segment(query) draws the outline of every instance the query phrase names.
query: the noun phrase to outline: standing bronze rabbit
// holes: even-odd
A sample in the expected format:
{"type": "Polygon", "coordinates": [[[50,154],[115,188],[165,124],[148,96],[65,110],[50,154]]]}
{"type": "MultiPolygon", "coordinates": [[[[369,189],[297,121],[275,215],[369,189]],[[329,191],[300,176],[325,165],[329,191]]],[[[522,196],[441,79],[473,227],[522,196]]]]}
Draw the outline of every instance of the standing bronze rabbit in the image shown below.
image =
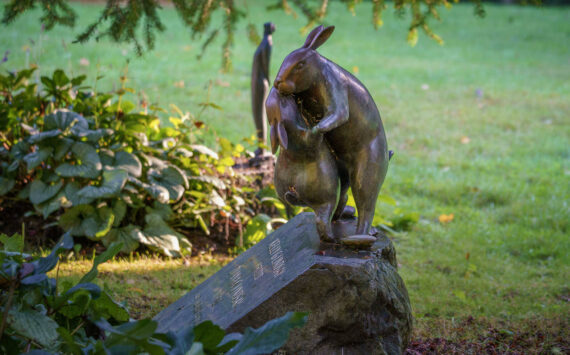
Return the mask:
{"type": "Polygon", "coordinates": [[[323,133],[336,158],[341,187],[340,200],[334,215],[334,220],[341,216],[347,201],[347,191],[351,186],[358,213],[357,235],[368,234],[372,223],[378,194],[387,172],[389,157],[385,133],[379,112],[370,94],[363,84],[351,74],[336,64],[317,53],[316,49],[328,39],[334,30],[334,26],[327,27],[319,26],[309,34],[303,46],[289,54],[283,62],[274,82],[274,87],[283,95],[293,95],[300,103],[302,114],[309,119],[314,133],[323,133]]]}
{"type": "Polygon", "coordinates": [[[266,109],[271,128],[271,143],[273,154],[281,146],[279,155],[276,162],[274,174],[274,183],[279,197],[293,205],[308,206],[315,210],[317,230],[322,240],[327,241],[334,241],[331,223],[332,217],[338,202],[339,192],[339,179],[335,160],[325,141],[322,133],[312,132],[302,117],[294,97],[280,95],[275,89],[271,89],[266,102],[266,109]]]}

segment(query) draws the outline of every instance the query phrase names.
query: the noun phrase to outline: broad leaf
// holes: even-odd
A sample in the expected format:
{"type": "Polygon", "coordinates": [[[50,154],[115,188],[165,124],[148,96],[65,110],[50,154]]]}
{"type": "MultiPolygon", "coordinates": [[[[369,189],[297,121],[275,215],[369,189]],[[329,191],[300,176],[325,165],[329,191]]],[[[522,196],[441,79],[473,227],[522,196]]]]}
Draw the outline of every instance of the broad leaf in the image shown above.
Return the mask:
{"type": "Polygon", "coordinates": [[[115,217],[114,220],[113,227],[118,227],[123,219],[127,211],[127,203],[121,199],[117,199],[114,203],[112,207],[113,213],[115,217]]]}
{"type": "Polygon", "coordinates": [[[307,322],[308,314],[300,312],[288,312],[282,317],[270,321],[257,329],[247,328],[238,344],[229,351],[227,355],[243,354],[242,355],[271,353],[284,345],[288,338],[290,331],[294,328],[303,326],[307,322]]]}
{"type": "Polygon", "coordinates": [[[90,185],[83,188],[77,193],[79,197],[90,199],[111,198],[115,196],[120,192],[124,185],[126,181],[128,175],[126,171],[121,169],[115,169],[111,170],[103,171],[103,184],[98,187],[90,185]]]}
{"type": "Polygon", "coordinates": [[[40,204],[33,205],[35,209],[42,214],[43,218],[45,219],[54,212],[59,210],[64,204],[67,200],[65,196],[65,193],[62,189],[56,196],[49,200],[40,204]]]}
{"type": "Polygon", "coordinates": [[[4,195],[10,191],[11,191],[14,186],[15,186],[16,182],[14,179],[12,179],[4,177],[0,177],[0,196],[4,195]]]}
{"type": "Polygon", "coordinates": [[[218,346],[223,339],[225,335],[225,331],[220,327],[214,324],[210,321],[205,321],[195,326],[193,331],[194,335],[194,341],[202,343],[204,350],[206,351],[215,353],[218,346]]]}
{"type": "Polygon", "coordinates": [[[139,245],[138,239],[140,239],[137,233],[141,233],[139,229],[132,225],[121,228],[115,228],[111,229],[109,233],[103,237],[102,242],[107,248],[111,243],[116,242],[123,244],[120,252],[125,253],[129,253],[137,249],[139,245]]]}
{"type": "Polygon", "coordinates": [[[131,175],[135,177],[140,177],[142,173],[142,165],[139,159],[133,154],[124,151],[120,151],[115,154],[115,159],[113,164],[116,168],[120,168],[125,170],[131,175]]]}
{"type": "Polygon", "coordinates": [[[14,235],[10,237],[5,234],[0,234],[0,243],[2,243],[4,252],[5,251],[22,253],[24,248],[24,238],[22,235],[18,234],[14,234],[14,235]]]}
{"type": "Polygon", "coordinates": [[[169,200],[173,201],[177,201],[184,195],[185,188],[188,184],[187,180],[184,173],[177,169],[173,167],[169,167],[161,170],[149,169],[148,174],[148,178],[152,185],[159,185],[167,189],[169,193],[169,200]]]}
{"type": "Polygon", "coordinates": [[[7,321],[10,326],[16,333],[34,341],[35,342],[45,348],[55,348],[58,341],[58,335],[57,331],[58,325],[54,320],[36,311],[27,309],[25,310],[18,311],[13,307],[8,314],[7,321]]]}
{"type": "Polygon", "coordinates": [[[55,196],[59,192],[63,186],[63,181],[61,180],[54,184],[46,184],[39,179],[35,179],[31,184],[30,191],[30,197],[29,195],[30,201],[34,204],[39,204],[44,202],[55,196]]]}
{"type": "Polygon", "coordinates": [[[114,301],[106,292],[102,292],[99,298],[93,301],[92,302],[92,309],[97,319],[101,317],[105,319],[113,318],[119,322],[125,322],[129,320],[129,314],[125,307],[114,301]]]}
{"type": "Polygon", "coordinates": [[[165,187],[158,185],[150,185],[143,182],[133,177],[128,177],[128,182],[133,185],[146,191],[155,199],[159,202],[165,204],[169,202],[169,197],[170,195],[168,191],[165,187]]]}
{"type": "Polygon", "coordinates": [[[86,236],[92,239],[100,238],[107,234],[111,228],[114,218],[114,216],[111,209],[107,207],[100,208],[96,210],[92,205],[77,205],[68,210],[60,217],[59,224],[64,230],[68,231],[71,235],[78,236],[86,236]]]}
{"type": "Polygon", "coordinates": [[[70,182],[72,183],[67,183],[64,189],[65,194],[67,199],[70,201],[73,206],[83,205],[83,204],[87,205],[92,203],[95,199],[93,198],[88,198],[80,196],[78,193],[80,190],[80,185],[76,182],[70,182]]]}
{"type": "Polygon", "coordinates": [[[80,316],[84,314],[87,310],[91,301],[91,295],[86,291],[79,291],[73,293],[69,298],[64,306],[60,308],[58,312],[67,318],[72,319],[80,316]]]}
{"type": "Polygon", "coordinates": [[[35,144],[40,142],[46,139],[55,137],[59,136],[62,132],[58,129],[54,129],[56,130],[52,130],[40,132],[32,135],[33,136],[28,137],[28,142],[31,144],[35,144]]]}
{"type": "Polygon", "coordinates": [[[48,159],[51,155],[54,149],[50,147],[40,147],[34,152],[30,153],[23,157],[23,160],[26,162],[28,170],[31,170],[37,167],[42,163],[48,159]]]}
{"type": "Polygon", "coordinates": [[[243,237],[244,246],[249,247],[256,244],[262,240],[271,230],[271,226],[270,222],[272,218],[265,214],[258,214],[249,221],[244,232],[243,237]]]}
{"type": "Polygon", "coordinates": [[[64,131],[70,128],[73,134],[78,134],[89,129],[88,123],[86,119],[79,114],[65,109],[58,109],[51,114],[46,116],[44,119],[44,130],[50,130],[59,129],[64,131]]]}
{"type": "Polygon", "coordinates": [[[185,237],[178,233],[172,230],[159,214],[150,213],[145,216],[146,225],[143,231],[136,234],[138,242],[146,245],[168,256],[176,257],[180,256],[182,252],[191,250],[191,245],[185,237]]]}
{"type": "Polygon", "coordinates": [[[78,142],[73,145],[71,149],[76,159],[75,164],[66,163],[62,164],[56,168],[56,172],[61,175],[67,177],[81,177],[93,179],[99,177],[102,167],[99,156],[94,148],[86,143],[78,142]]]}
{"type": "Polygon", "coordinates": [[[58,161],[63,159],[74,143],[73,139],[67,138],[60,138],[55,145],[54,158],[54,159],[58,161]]]}

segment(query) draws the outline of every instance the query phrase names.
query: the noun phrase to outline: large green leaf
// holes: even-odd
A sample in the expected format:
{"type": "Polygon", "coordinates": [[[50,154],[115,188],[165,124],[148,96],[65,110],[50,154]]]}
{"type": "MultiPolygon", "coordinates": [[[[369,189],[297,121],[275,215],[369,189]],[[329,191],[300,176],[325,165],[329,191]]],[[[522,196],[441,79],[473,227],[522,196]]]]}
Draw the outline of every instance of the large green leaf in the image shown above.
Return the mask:
{"type": "Polygon", "coordinates": [[[35,144],[40,142],[46,139],[55,137],[59,136],[62,132],[58,129],[54,129],[54,130],[45,131],[36,133],[29,137],[28,138],[28,142],[31,144],[35,144]]]}
{"type": "Polygon", "coordinates": [[[4,234],[0,234],[0,242],[3,246],[3,251],[22,253],[24,248],[24,238],[23,236],[19,234],[15,234],[10,237],[8,235],[4,234]]]}
{"type": "Polygon", "coordinates": [[[16,182],[14,179],[12,179],[4,177],[0,177],[0,196],[4,195],[10,191],[11,191],[14,186],[15,186],[16,182]]]}
{"type": "Polygon", "coordinates": [[[269,354],[283,346],[288,339],[290,331],[294,328],[304,326],[308,317],[308,313],[298,312],[288,312],[282,317],[270,321],[257,329],[247,328],[238,344],[229,351],[226,355],[234,355],[238,354],[242,355],[265,354],[269,354]]]}
{"type": "Polygon", "coordinates": [[[58,161],[64,158],[67,153],[71,148],[75,141],[69,138],[59,138],[55,144],[54,159],[58,161]]]}
{"type": "Polygon", "coordinates": [[[78,205],[69,209],[60,217],[59,224],[62,228],[74,236],[86,236],[93,239],[102,237],[110,231],[114,218],[114,216],[111,209],[107,207],[98,208],[96,211],[92,205],[78,205]]]}
{"type": "Polygon", "coordinates": [[[129,314],[125,307],[114,301],[106,292],[102,292],[99,298],[92,301],[92,310],[97,318],[102,318],[106,319],[113,318],[119,322],[125,322],[129,320],[129,314]]]}
{"type": "Polygon", "coordinates": [[[127,210],[127,203],[121,199],[119,199],[114,202],[112,207],[113,213],[115,216],[113,227],[118,227],[126,214],[127,210]]]}
{"type": "Polygon", "coordinates": [[[98,207],[96,215],[93,216],[84,220],[82,224],[84,231],[86,236],[92,239],[100,238],[106,235],[110,230],[112,226],[114,220],[114,216],[111,209],[107,207],[99,208],[98,207]]]}
{"type": "Polygon", "coordinates": [[[137,234],[142,232],[136,227],[132,225],[121,228],[115,228],[111,229],[107,235],[103,237],[102,242],[107,247],[114,242],[120,242],[122,245],[120,252],[124,253],[128,253],[132,252],[138,248],[140,236],[137,234]]]}
{"type": "Polygon", "coordinates": [[[173,167],[169,167],[161,170],[153,169],[149,169],[148,174],[148,178],[152,185],[158,185],[163,187],[167,189],[169,193],[169,200],[174,202],[179,200],[183,195],[185,190],[185,186],[188,186],[188,182],[186,178],[184,173],[177,169],[173,167]]]}
{"type": "Polygon", "coordinates": [[[108,170],[103,172],[103,183],[100,187],[92,186],[87,186],[78,191],[78,196],[85,198],[99,199],[100,198],[109,198],[116,197],[121,190],[125,184],[128,175],[126,171],[122,169],[114,169],[112,170],[108,170]]]}
{"type": "Polygon", "coordinates": [[[100,160],[103,166],[112,166],[114,162],[115,152],[109,149],[100,149],[99,152],[100,160]]]}
{"type": "Polygon", "coordinates": [[[169,202],[169,196],[170,196],[169,192],[165,187],[158,185],[150,185],[143,182],[133,177],[128,177],[128,182],[133,185],[146,191],[155,199],[159,202],[165,204],[169,202]]]}
{"type": "Polygon", "coordinates": [[[92,198],[87,198],[79,195],[80,187],[79,183],[76,182],[66,183],[64,190],[66,197],[71,203],[74,206],[83,205],[83,204],[87,205],[92,203],[96,199],[92,198]]]}
{"type": "Polygon", "coordinates": [[[135,177],[140,177],[142,173],[142,165],[140,161],[136,155],[124,151],[120,151],[115,154],[115,160],[113,165],[117,168],[120,168],[125,170],[131,175],[135,177]]]}
{"type": "Polygon", "coordinates": [[[30,153],[23,157],[23,160],[26,162],[28,170],[32,170],[38,166],[49,158],[53,151],[53,147],[40,147],[34,152],[30,153]]]}
{"type": "Polygon", "coordinates": [[[135,234],[139,242],[168,256],[175,257],[181,256],[182,252],[189,252],[191,249],[191,245],[185,237],[178,233],[172,230],[159,214],[150,213],[145,216],[146,225],[143,231],[135,234]]]}
{"type": "Polygon", "coordinates": [[[84,314],[87,310],[92,299],[88,291],[84,290],[79,290],[81,291],[75,292],[71,295],[64,306],[60,308],[58,312],[67,318],[72,319],[80,316],[84,314]]]}
{"type": "Polygon", "coordinates": [[[87,121],[84,117],[77,113],[64,109],[58,109],[51,114],[46,116],[44,119],[44,130],[50,130],[59,129],[63,131],[71,129],[73,134],[78,134],[89,129],[89,126],[87,121]]]}
{"type": "Polygon", "coordinates": [[[31,184],[30,191],[30,197],[29,195],[30,201],[34,204],[39,204],[44,202],[55,196],[59,192],[63,186],[63,181],[61,180],[54,184],[46,184],[39,179],[35,179],[31,184]]]}
{"type": "Polygon", "coordinates": [[[248,248],[256,244],[264,238],[270,232],[272,228],[270,222],[272,218],[265,214],[258,214],[249,221],[244,232],[243,237],[244,247],[248,248]]]}
{"type": "Polygon", "coordinates": [[[56,172],[61,175],[67,177],[81,177],[93,179],[99,177],[102,167],[99,156],[94,147],[87,143],[77,142],[72,146],[71,150],[73,153],[76,160],[75,164],[65,163],[60,165],[56,168],[56,172]]]}
{"type": "Polygon", "coordinates": [[[44,219],[45,219],[54,212],[60,209],[64,205],[67,200],[65,196],[65,192],[62,190],[54,197],[47,201],[40,204],[34,205],[34,208],[41,213],[44,219]]]}
{"type": "Polygon", "coordinates": [[[32,339],[36,343],[40,345],[44,348],[51,349],[55,348],[58,342],[58,335],[57,331],[58,325],[54,320],[36,311],[27,309],[19,311],[14,308],[12,308],[8,314],[7,320],[9,325],[13,330],[17,334],[28,339],[32,339]]]}

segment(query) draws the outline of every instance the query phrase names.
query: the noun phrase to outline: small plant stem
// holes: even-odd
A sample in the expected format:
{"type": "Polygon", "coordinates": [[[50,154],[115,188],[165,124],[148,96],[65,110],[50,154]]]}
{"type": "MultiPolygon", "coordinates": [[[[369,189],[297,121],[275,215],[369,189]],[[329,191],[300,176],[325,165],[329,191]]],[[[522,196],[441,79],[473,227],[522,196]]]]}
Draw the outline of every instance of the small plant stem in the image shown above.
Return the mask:
{"type": "Polygon", "coordinates": [[[0,340],[2,339],[6,324],[7,320],[8,313],[12,305],[14,293],[15,293],[17,281],[13,280],[10,285],[10,287],[8,295],[8,299],[4,308],[4,312],[2,318],[2,320],[0,326],[0,340]]]}
{"type": "Polygon", "coordinates": [[[71,336],[73,335],[84,325],[85,321],[83,319],[78,325],[70,334],[71,336]]]}

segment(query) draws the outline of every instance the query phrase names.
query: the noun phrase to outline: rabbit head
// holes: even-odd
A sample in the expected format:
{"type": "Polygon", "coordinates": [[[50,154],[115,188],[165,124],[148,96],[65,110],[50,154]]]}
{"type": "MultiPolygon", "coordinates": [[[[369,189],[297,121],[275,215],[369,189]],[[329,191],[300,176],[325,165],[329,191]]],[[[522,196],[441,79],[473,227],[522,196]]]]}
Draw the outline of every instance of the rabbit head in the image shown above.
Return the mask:
{"type": "Polygon", "coordinates": [[[275,88],[272,88],[269,93],[265,103],[267,116],[270,126],[270,138],[272,153],[275,154],[280,143],[286,150],[288,146],[288,137],[283,123],[282,108],[282,100],[284,99],[275,88]]]}
{"type": "Polygon", "coordinates": [[[281,66],[274,82],[274,86],[281,94],[286,95],[297,93],[307,90],[317,79],[317,75],[321,72],[320,63],[320,56],[315,50],[326,41],[334,31],[334,26],[324,27],[321,25],[311,31],[302,47],[292,52],[286,57],[281,66]]]}

